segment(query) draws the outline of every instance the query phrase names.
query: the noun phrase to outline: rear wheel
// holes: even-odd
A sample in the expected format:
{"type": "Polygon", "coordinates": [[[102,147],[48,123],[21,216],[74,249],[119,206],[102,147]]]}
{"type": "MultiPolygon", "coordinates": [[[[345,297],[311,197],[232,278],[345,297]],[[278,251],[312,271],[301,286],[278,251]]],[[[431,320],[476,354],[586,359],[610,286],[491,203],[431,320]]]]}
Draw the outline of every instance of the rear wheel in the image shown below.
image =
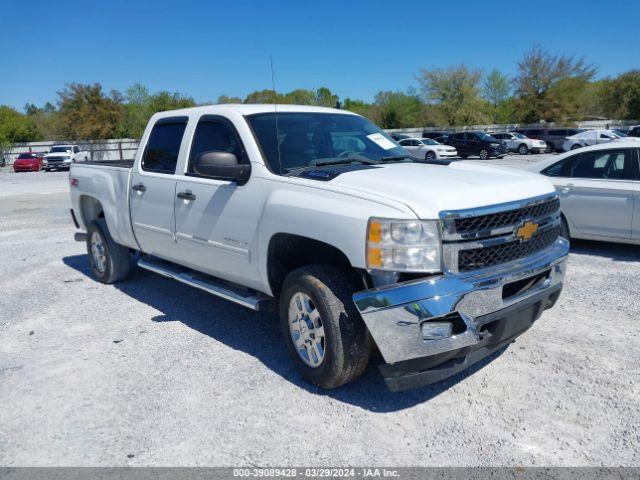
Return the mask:
{"type": "Polygon", "coordinates": [[[132,261],[131,254],[128,248],[116,243],[111,236],[104,218],[100,218],[91,222],[87,230],[87,249],[93,274],[97,280],[108,285],[125,279],[130,275],[132,268],[132,261]]]}
{"type": "Polygon", "coordinates": [[[518,153],[521,155],[526,155],[529,153],[529,149],[526,144],[521,144],[518,148],[518,153]]]}
{"type": "Polygon", "coordinates": [[[553,153],[555,150],[555,148],[553,144],[549,142],[546,143],[545,153],[553,153]]]}
{"type": "Polygon", "coordinates": [[[489,158],[489,151],[486,149],[481,149],[479,153],[479,155],[480,159],[485,160],[489,158]]]}
{"type": "Polygon", "coordinates": [[[348,273],[332,266],[320,265],[313,265],[294,270],[285,278],[280,299],[280,320],[283,337],[290,355],[297,369],[305,379],[322,388],[331,389],[348,383],[359,377],[367,367],[370,353],[367,337],[367,330],[351,298],[353,293],[357,288],[356,278],[348,273]]]}

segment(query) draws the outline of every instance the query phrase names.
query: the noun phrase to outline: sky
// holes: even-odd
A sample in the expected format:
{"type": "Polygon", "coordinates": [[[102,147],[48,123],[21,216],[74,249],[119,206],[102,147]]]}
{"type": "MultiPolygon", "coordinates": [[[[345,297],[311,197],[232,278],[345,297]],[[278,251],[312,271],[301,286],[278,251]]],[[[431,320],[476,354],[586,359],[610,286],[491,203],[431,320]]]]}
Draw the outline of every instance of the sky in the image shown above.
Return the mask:
{"type": "Polygon", "coordinates": [[[340,96],[370,101],[379,90],[405,91],[419,86],[415,77],[422,68],[444,68],[461,63],[488,71],[495,68],[513,76],[522,55],[536,43],[554,53],[576,54],[598,65],[598,78],[640,68],[640,6],[636,0],[597,1],[593,0],[482,1],[320,1],[190,1],[65,1],[0,0],[0,103],[20,109],[28,102],[40,106],[49,101],[56,103],[57,93],[68,83],[101,83],[105,90],[125,90],[137,81],[153,91],[167,90],[192,96],[197,102],[214,102],[220,94],[243,97],[253,91],[272,87],[269,56],[273,56],[276,90],[284,92],[297,88],[327,87],[340,96]]]}

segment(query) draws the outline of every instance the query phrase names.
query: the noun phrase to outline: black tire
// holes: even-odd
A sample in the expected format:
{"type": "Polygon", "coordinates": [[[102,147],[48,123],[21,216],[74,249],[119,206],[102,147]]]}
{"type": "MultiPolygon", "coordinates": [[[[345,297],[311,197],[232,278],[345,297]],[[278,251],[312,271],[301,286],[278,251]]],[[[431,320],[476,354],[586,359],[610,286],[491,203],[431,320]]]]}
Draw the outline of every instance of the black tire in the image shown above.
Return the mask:
{"type": "Polygon", "coordinates": [[[572,144],[571,150],[575,150],[581,148],[581,145],[579,144],[574,144],[573,146],[572,144]]]}
{"type": "Polygon", "coordinates": [[[133,264],[130,249],[116,243],[111,236],[104,218],[100,218],[90,223],[87,230],[87,238],[86,242],[90,265],[95,278],[101,283],[110,284],[126,279],[131,273],[133,264]],[[92,253],[92,241],[93,235],[97,235],[101,238],[104,249],[104,260],[102,270],[99,266],[92,253]]]}
{"type": "Polygon", "coordinates": [[[490,157],[489,151],[486,149],[481,149],[478,154],[480,158],[480,159],[485,160],[489,159],[490,157]]]}
{"type": "Polygon", "coordinates": [[[520,155],[527,155],[529,152],[529,148],[524,144],[520,144],[517,150],[520,155]]]}
{"type": "Polygon", "coordinates": [[[286,277],[281,292],[279,305],[281,326],[284,342],[297,369],[305,379],[322,388],[328,389],[337,388],[358,378],[365,370],[368,364],[370,352],[366,327],[352,301],[352,293],[358,289],[356,276],[332,266],[318,265],[311,265],[293,271],[286,277]],[[296,349],[289,324],[289,308],[291,300],[298,293],[308,296],[320,315],[321,324],[324,330],[324,357],[318,365],[313,367],[306,363],[296,349]]]}
{"type": "Polygon", "coordinates": [[[568,223],[563,215],[561,218],[560,232],[560,236],[564,238],[568,241],[570,242],[570,232],[568,224],[568,223]]]}
{"type": "Polygon", "coordinates": [[[459,154],[460,158],[465,159],[469,156],[465,154],[460,154],[460,156],[459,154]]]}
{"type": "Polygon", "coordinates": [[[431,151],[428,151],[425,156],[425,160],[429,161],[433,161],[436,160],[436,156],[435,152],[431,151]]]}
{"type": "Polygon", "coordinates": [[[555,148],[553,144],[549,142],[546,142],[545,154],[546,153],[553,153],[555,150],[555,148]]]}

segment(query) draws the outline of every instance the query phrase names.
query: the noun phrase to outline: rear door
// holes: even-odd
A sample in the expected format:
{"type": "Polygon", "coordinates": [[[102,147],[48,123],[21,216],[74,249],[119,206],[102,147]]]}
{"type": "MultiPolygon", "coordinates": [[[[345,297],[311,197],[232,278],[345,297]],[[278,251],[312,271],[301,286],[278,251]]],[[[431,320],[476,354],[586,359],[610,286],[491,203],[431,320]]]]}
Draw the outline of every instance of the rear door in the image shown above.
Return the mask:
{"type": "Polygon", "coordinates": [[[178,160],[185,152],[184,134],[188,120],[187,116],[162,118],[155,123],[150,133],[138,167],[132,173],[130,185],[130,205],[133,229],[137,240],[143,252],[173,261],[176,254],[174,203],[176,184],[175,172],[178,160]]]}
{"type": "Polygon", "coordinates": [[[416,140],[414,139],[404,139],[399,142],[402,147],[410,153],[413,157],[417,158],[419,157],[418,152],[419,149],[422,144],[416,140]]]}
{"type": "Polygon", "coordinates": [[[261,203],[259,199],[260,187],[259,182],[249,180],[244,186],[225,179],[199,175],[194,170],[194,162],[204,152],[220,151],[234,154],[240,163],[249,164],[249,159],[235,126],[228,118],[217,115],[204,115],[198,119],[187,161],[181,164],[184,170],[178,177],[175,194],[170,202],[175,209],[177,246],[175,255],[178,263],[227,280],[249,285],[248,279],[257,280],[257,262],[254,254],[261,203]]]}
{"type": "MultiPolygon", "coordinates": [[[[562,168],[555,171],[563,175],[553,181],[560,194],[562,210],[569,222],[571,228],[578,236],[630,239],[634,205],[634,158],[634,151],[630,149],[612,149],[578,153],[564,160],[562,168]]],[[[546,171],[551,173],[554,167],[546,171]]]]}

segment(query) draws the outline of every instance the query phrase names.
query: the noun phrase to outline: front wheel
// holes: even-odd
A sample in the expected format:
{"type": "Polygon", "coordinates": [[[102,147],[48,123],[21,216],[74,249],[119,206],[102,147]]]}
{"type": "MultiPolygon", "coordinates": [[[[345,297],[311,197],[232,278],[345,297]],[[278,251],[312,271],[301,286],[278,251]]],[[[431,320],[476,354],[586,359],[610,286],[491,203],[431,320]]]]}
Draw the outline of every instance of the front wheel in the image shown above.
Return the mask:
{"type": "Polygon", "coordinates": [[[548,142],[546,144],[545,153],[553,153],[555,150],[555,148],[553,144],[548,142]]]}
{"type": "Polygon", "coordinates": [[[530,152],[529,151],[528,147],[524,144],[523,144],[518,147],[518,153],[521,155],[526,155],[530,152]]]}
{"type": "Polygon", "coordinates": [[[489,158],[489,154],[488,150],[484,149],[481,149],[479,153],[479,155],[480,159],[485,160],[489,158]]]}
{"type": "Polygon", "coordinates": [[[431,151],[428,151],[425,156],[425,160],[430,161],[436,160],[437,157],[436,156],[435,152],[431,151]]]}
{"type": "Polygon", "coordinates": [[[580,144],[574,144],[571,148],[571,150],[575,150],[582,147],[581,146],[580,144]]]}
{"type": "Polygon", "coordinates": [[[368,364],[370,352],[366,327],[354,305],[351,296],[357,289],[356,278],[348,273],[332,266],[312,265],[295,270],[289,274],[285,280],[281,293],[279,306],[281,327],[284,340],[290,355],[297,369],[305,379],[322,388],[330,389],[339,387],[356,379],[364,372],[368,364]]]}

